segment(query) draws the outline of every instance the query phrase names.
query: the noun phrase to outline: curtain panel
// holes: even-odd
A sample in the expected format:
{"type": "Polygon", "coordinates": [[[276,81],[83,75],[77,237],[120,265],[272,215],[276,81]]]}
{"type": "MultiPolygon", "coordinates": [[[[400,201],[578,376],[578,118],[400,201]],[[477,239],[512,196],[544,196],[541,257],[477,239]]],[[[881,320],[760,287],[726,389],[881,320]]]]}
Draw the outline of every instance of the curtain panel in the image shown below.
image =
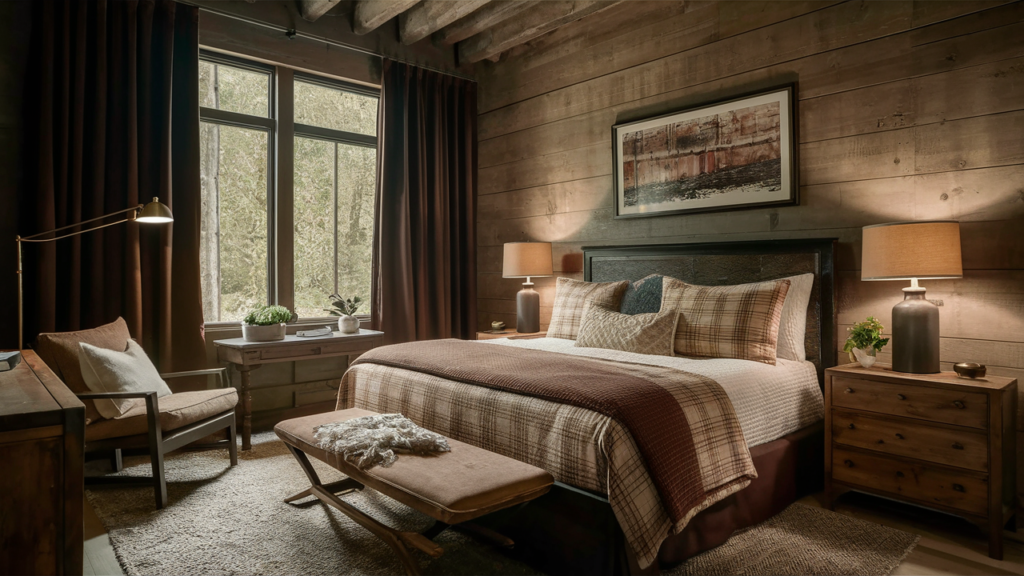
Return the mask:
{"type": "Polygon", "coordinates": [[[169,1],[133,1],[71,0],[34,3],[32,56],[26,85],[29,183],[22,193],[19,233],[28,235],[78,222],[159,198],[175,213],[172,225],[141,226],[132,222],[49,243],[25,245],[25,340],[32,343],[37,333],[91,328],[124,316],[133,337],[141,343],[161,370],[184,370],[205,364],[199,257],[200,178],[199,173],[198,8],[169,1]]]}
{"type": "Polygon", "coordinates": [[[477,182],[476,83],[393,61],[383,61],[382,88],[378,118],[378,148],[376,218],[373,258],[373,282],[371,304],[372,328],[384,331],[386,343],[442,338],[472,338],[476,330],[476,211],[475,198],[477,182]]]}

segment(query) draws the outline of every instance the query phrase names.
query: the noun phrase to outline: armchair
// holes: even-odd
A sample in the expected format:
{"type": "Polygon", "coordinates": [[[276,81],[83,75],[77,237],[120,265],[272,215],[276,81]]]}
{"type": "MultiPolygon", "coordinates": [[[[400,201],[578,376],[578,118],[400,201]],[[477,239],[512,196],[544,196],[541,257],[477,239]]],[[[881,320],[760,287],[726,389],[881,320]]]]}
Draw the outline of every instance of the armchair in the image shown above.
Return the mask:
{"type": "MultiPolygon", "coordinates": [[[[140,398],[145,400],[145,413],[146,433],[90,439],[90,426],[86,427],[85,453],[99,451],[114,451],[113,466],[116,472],[121,470],[121,449],[147,448],[152,462],[152,478],[109,476],[84,478],[86,485],[120,484],[135,485],[153,484],[155,492],[156,508],[161,509],[167,504],[167,493],[163,462],[164,455],[227,428],[227,438],[216,442],[190,445],[189,449],[228,449],[231,467],[237,465],[236,422],[234,404],[238,402],[235,394],[232,407],[224,411],[216,412],[223,404],[214,403],[207,407],[205,401],[197,405],[205,417],[166,431],[156,392],[134,392],[96,393],[90,392],[76,395],[83,400],[126,398],[140,398]]],[[[221,389],[231,388],[225,368],[218,368],[161,374],[164,380],[185,377],[218,374],[221,389]]],[[[180,393],[164,397],[165,403],[176,396],[180,397],[195,393],[180,393]]],[[[128,418],[139,418],[135,415],[128,418]]]]}

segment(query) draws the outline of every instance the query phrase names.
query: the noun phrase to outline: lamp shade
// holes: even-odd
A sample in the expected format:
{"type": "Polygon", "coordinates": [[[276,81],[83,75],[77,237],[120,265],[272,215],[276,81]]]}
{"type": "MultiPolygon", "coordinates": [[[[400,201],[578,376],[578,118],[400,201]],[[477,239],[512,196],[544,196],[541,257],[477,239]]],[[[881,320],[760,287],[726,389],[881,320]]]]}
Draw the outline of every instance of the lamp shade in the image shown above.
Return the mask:
{"type": "Polygon", "coordinates": [[[503,278],[515,278],[549,276],[553,274],[551,243],[545,242],[518,242],[504,244],[503,267],[503,278]]]}
{"type": "Polygon", "coordinates": [[[962,277],[962,267],[959,223],[955,221],[924,221],[920,222],[902,222],[874,225],[863,228],[862,280],[950,279],[962,277]]]}
{"type": "Polygon", "coordinates": [[[154,197],[152,201],[144,206],[135,219],[138,223],[166,223],[173,222],[173,216],[171,210],[165,204],[161,203],[157,197],[154,197]]]}

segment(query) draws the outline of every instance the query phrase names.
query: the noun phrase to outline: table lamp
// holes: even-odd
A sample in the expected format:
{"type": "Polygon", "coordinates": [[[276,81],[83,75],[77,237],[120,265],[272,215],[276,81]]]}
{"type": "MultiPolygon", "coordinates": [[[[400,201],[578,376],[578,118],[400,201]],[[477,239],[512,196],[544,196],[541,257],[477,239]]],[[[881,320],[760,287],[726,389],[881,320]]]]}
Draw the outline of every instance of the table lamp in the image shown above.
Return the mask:
{"type": "Polygon", "coordinates": [[[134,221],[145,224],[173,223],[172,211],[155,196],[152,201],[144,206],[140,204],[135,206],[81,222],[25,237],[15,236],[18,248],[17,264],[18,286],[18,347],[19,351],[23,350],[23,297],[22,274],[22,246],[24,242],[41,243],[54,241],[109,227],[118,224],[134,221]],[[121,214],[128,214],[125,218],[117,221],[100,224],[81,230],[58,234],[63,231],[100,221],[121,214]],[[42,238],[52,234],[52,237],[42,238]]]}
{"type": "Polygon", "coordinates": [[[926,279],[954,279],[962,277],[962,267],[959,223],[955,221],[923,221],[919,222],[899,222],[863,227],[862,280],[911,280],[911,286],[904,288],[904,300],[893,307],[892,314],[892,336],[893,370],[906,373],[927,374],[940,372],[939,308],[927,299],[925,288],[919,286],[918,281],[926,279]]]}
{"type": "Polygon", "coordinates": [[[551,242],[517,242],[504,244],[503,267],[503,278],[527,278],[517,296],[517,331],[521,333],[535,333],[540,331],[539,308],[539,295],[533,288],[531,277],[551,276],[553,272],[551,242]]]}

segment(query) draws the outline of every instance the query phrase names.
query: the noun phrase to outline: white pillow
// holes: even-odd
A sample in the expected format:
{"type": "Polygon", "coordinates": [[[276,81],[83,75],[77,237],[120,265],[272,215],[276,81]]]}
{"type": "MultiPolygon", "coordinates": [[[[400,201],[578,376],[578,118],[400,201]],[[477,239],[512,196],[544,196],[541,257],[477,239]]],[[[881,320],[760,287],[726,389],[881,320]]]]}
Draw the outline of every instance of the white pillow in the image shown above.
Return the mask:
{"type": "MultiPolygon", "coordinates": [[[[126,350],[122,352],[97,347],[83,342],[79,344],[79,361],[84,381],[92,392],[157,392],[158,397],[168,396],[172,393],[141,346],[129,339],[126,350]]],[[[143,399],[126,398],[122,399],[103,399],[94,401],[96,408],[103,417],[109,419],[119,417],[137,404],[145,401],[143,399]]]]}
{"type": "Polygon", "coordinates": [[[790,280],[790,287],[784,302],[780,321],[776,357],[789,360],[806,361],[805,340],[807,317],[807,311],[814,279],[814,273],[808,273],[784,278],[790,280]]]}

